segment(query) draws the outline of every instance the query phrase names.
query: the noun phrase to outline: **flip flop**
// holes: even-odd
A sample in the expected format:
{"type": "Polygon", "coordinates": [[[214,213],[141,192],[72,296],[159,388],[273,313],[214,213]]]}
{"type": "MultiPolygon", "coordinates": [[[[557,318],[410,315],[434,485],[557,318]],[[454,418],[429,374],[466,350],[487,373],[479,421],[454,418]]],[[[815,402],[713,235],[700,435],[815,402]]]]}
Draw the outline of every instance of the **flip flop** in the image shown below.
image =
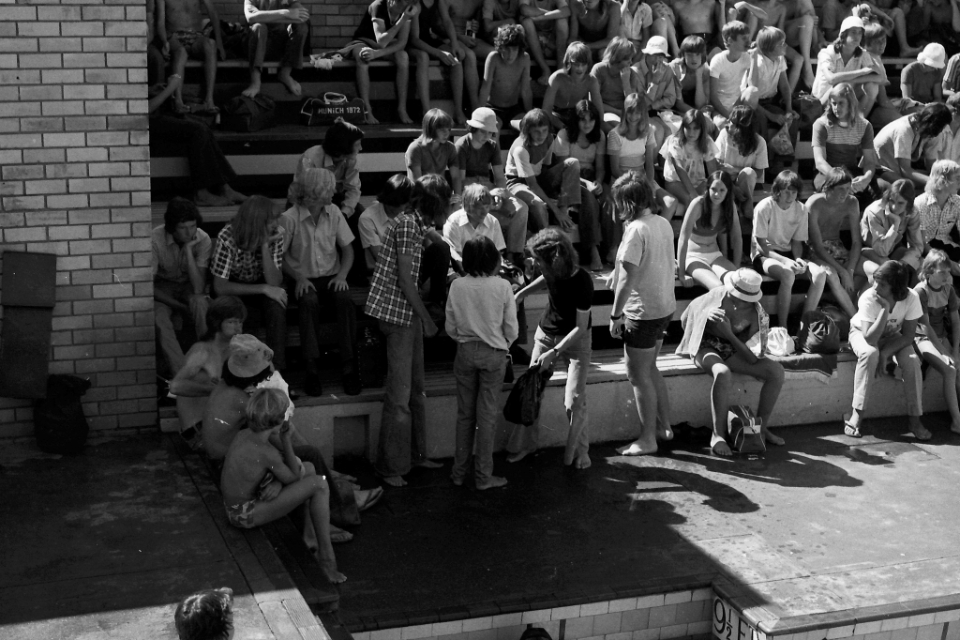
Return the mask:
{"type": "Polygon", "coordinates": [[[362,498],[358,498],[357,503],[358,511],[362,512],[376,505],[382,497],[384,493],[383,487],[375,487],[365,492],[357,492],[359,497],[362,493],[362,498]]]}
{"type": "Polygon", "coordinates": [[[855,438],[861,438],[862,434],[859,428],[859,424],[855,425],[850,422],[850,414],[844,414],[844,435],[855,438]]]}

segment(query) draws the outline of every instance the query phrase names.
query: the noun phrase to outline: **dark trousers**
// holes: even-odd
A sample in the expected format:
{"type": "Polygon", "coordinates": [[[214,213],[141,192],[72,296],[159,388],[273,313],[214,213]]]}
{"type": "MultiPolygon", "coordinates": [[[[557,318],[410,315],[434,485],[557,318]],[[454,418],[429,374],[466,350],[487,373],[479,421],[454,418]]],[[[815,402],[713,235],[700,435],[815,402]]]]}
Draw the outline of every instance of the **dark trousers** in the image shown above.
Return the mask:
{"type": "Polygon", "coordinates": [[[447,296],[446,283],[451,261],[450,247],[444,242],[434,242],[424,249],[422,254],[419,278],[419,284],[423,283],[429,279],[430,283],[430,290],[426,301],[445,305],[447,296]]]}
{"type": "Polygon", "coordinates": [[[185,146],[189,164],[191,184],[193,189],[207,189],[219,194],[222,187],[235,179],[236,175],[216,141],[211,129],[203,123],[162,114],[149,117],[149,126],[152,139],[174,140],[185,146]]]}
{"type": "Polygon", "coordinates": [[[334,309],[338,328],[338,341],[341,365],[344,371],[356,369],[355,357],[356,331],[357,323],[355,306],[349,291],[333,291],[327,287],[333,276],[310,279],[316,290],[305,293],[298,301],[299,323],[302,352],[305,358],[314,360],[319,357],[319,332],[321,324],[321,310],[327,311],[334,309]]]}
{"type": "Polygon", "coordinates": [[[286,308],[265,295],[245,295],[239,296],[248,311],[248,316],[244,324],[245,333],[254,333],[261,325],[265,330],[265,344],[274,351],[273,362],[276,369],[284,371],[286,362],[286,308]]]}

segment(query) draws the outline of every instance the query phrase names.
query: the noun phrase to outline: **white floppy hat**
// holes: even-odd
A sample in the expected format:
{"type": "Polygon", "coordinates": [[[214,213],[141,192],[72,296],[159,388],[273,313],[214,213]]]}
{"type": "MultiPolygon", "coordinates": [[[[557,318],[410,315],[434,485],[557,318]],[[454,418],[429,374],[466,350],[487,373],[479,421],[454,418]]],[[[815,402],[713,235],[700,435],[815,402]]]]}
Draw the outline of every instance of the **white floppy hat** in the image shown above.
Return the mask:
{"type": "Polygon", "coordinates": [[[918,54],[917,59],[919,62],[937,69],[941,69],[945,67],[946,61],[946,54],[944,46],[938,43],[930,43],[918,54]]]}
{"type": "Polygon", "coordinates": [[[653,36],[648,40],[647,45],[641,52],[648,55],[663,55],[669,57],[667,40],[661,36],[653,36]]]}
{"type": "Polygon", "coordinates": [[[855,28],[864,29],[864,24],[861,18],[854,16],[849,16],[843,20],[841,25],[840,32],[841,34],[849,29],[855,28]]]}
{"type": "Polygon", "coordinates": [[[740,268],[730,276],[727,285],[728,291],[734,296],[748,302],[757,302],[762,296],[761,290],[762,278],[757,272],[752,269],[746,268],[740,268]]]}
{"type": "Polygon", "coordinates": [[[492,109],[485,107],[480,107],[473,111],[471,115],[471,119],[467,121],[467,126],[478,128],[494,134],[499,132],[496,113],[492,109]]]}

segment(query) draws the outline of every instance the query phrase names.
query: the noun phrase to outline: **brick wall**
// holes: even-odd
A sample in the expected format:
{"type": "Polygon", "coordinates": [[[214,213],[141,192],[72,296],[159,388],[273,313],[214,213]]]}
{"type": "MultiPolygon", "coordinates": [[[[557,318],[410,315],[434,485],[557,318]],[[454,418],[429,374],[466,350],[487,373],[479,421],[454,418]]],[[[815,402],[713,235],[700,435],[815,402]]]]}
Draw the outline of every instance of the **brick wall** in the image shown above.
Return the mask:
{"type": "MultiPolygon", "coordinates": [[[[349,41],[359,23],[360,17],[370,3],[366,0],[301,0],[303,5],[311,11],[311,23],[312,31],[311,44],[314,52],[325,51],[341,46],[349,41]]],[[[224,2],[215,0],[214,4],[221,19],[233,22],[243,22],[242,13],[242,0],[224,2]]]]}
{"type": "MultiPolygon", "coordinates": [[[[145,426],[156,422],[152,291],[149,238],[150,222],[150,192],[147,118],[145,1],[135,0],[0,0],[0,250],[47,252],[57,254],[57,302],[54,312],[50,368],[53,373],[69,373],[91,378],[93,385],[83,401],[93,429],[145,426]]],[[[31,402],[0,398],[0,437],[25,435],[32,432],[31,402]]]]}

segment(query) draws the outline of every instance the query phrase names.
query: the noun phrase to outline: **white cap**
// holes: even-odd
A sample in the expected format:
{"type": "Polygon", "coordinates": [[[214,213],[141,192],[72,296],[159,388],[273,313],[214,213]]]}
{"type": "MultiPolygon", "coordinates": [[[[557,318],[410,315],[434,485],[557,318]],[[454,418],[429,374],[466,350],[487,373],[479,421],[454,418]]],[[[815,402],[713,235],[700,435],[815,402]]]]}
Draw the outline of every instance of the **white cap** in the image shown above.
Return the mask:
{"type": "Polygon", "coordinates": [[[944,46],[938,43],[930,43],[918,54],[917,59],[919,62],[937,69],[941,69],[945,67],[946,54],[944,46]]]}
{"type": "Polygon", "coordinates": [[[484,130],[490,133],[496,134],[499,130],[497,124],[497,117],[495,113],[492,109],[485,107],[480,107],[473,111],[471,115],[471,119],[467,121],[467,125],[473,127],[484,130]]]}
{"type": "Polygon", "coordinates": [[[859,17],[851,16],[844,19],[841,25],[840,34],[850,29],[855,28],[864,29],[864,23],[859,17]]]}
{"type": "Polygon", "coordinates": [[[653,36],[648,40],[647,45],[641,52],[647,55],[663,55],[669,57],[667,40],[661,36],[653,36]]]}

